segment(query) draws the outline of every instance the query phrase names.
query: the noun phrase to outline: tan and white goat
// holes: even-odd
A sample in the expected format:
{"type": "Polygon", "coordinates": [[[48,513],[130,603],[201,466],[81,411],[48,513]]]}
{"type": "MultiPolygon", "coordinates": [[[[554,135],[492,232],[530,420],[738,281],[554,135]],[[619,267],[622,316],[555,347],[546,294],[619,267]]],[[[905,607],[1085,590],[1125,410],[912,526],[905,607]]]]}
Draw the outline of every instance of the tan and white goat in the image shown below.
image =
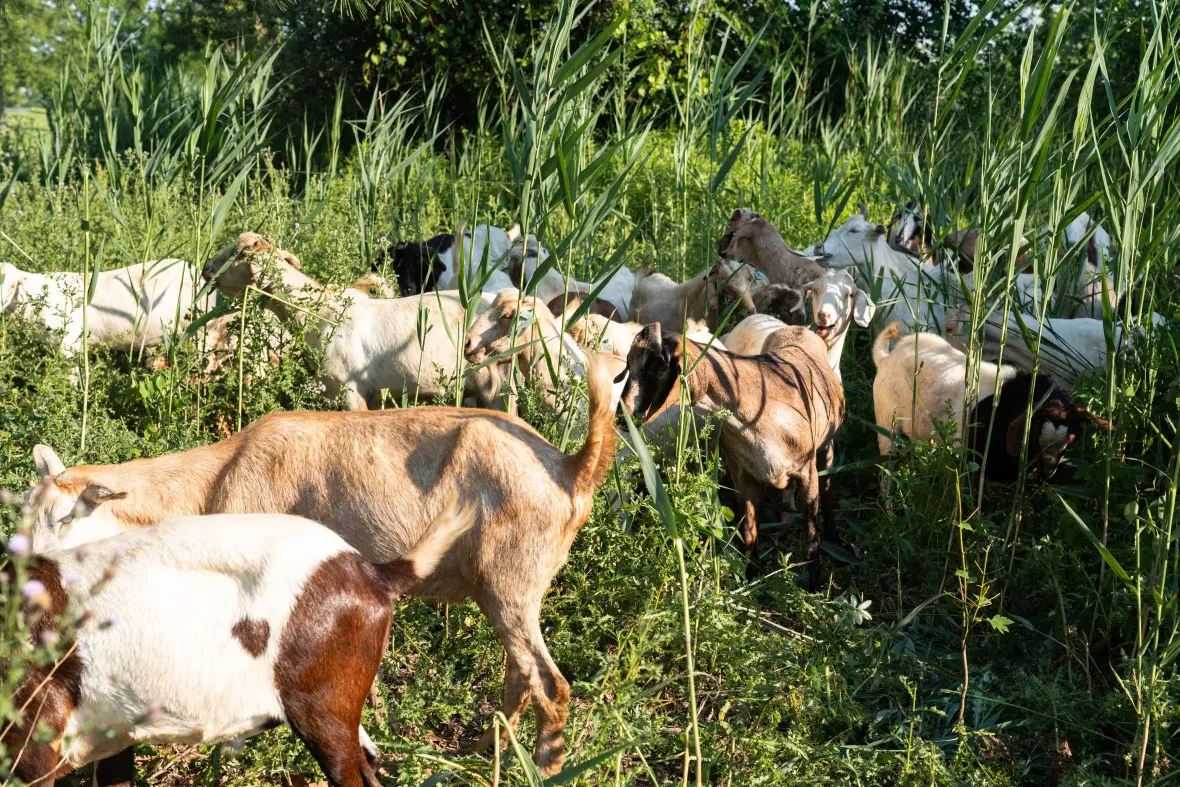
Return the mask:
{"type": "Polygon", "coordinates": [[[33,550],[42,553],[98,537],[148,526],[174,517],[218,513],[286,513],[321,521],[372,562],[386,562],[405,554],[455,495],[477,508],[475,527],[414,590],[415,594],[449,600],[474,599],[489,620],[508,653],[503,712],[514,726],[532,698],[538,719],[537,762],[547,775],[561,768],[562,732],[568,712],[569,689],[545,647],[538,617],[542,598],[592,509],[594,490],[611,468],[616,443],[608,370],[591,361],[586,380],[590,395],[588,436],[577,455],[564,455],[524,422],[503,413],[431,406],[367,412],[282,412],[269,414],[225,441],[179,453],[117,465],[65,467],[49,449],[38,449],[43,491],[31,508],[33,550]]]}
{"type": "Polygon", "coordinates": [[[645,324],[659,322],[665,330],[681,330],[686,320],[703,320],[711,328],[715,328],[723,314],[726,298],[739,302],[750,314],[757,311],[751,292],[757,285],[756,269],[737,262],[722,260],[715,263],[709,270],[679,285],[660,272],[640,271],[631,304],[631,311],[636,321],[645,324]]]}

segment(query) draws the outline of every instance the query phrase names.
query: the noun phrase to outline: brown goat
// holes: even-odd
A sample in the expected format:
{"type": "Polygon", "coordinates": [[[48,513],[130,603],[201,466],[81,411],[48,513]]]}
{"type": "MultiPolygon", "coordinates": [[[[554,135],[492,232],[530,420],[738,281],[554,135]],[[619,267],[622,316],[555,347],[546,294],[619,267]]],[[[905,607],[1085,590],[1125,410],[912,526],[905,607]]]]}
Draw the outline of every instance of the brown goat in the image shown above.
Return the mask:
{"type": "Polygon", "coordinates": [[[758,213],[748,208],[739,208],[734,211],[724,234],[717,244],[717,251],[725,260],[744,261],[763,273],[771,284],[785,284],[800,290],[807,283],[823,276],[827,270],[822,264],[789,248],[774,224],[758,213]]]}
{"type": "Polygon", "coordinates": [[[819,580],[819,537],[816,520],[821,499],[823,504],[825,536],[836,537],[829,478],[818,473],[833,463],[833,438],[845,415],[843,388],[828,363],[826,345],[818,336],[802,326],[785,326],[765,339],[761,355],[741,356],[684,339],[680,334],[661,331],[659,324],[646,325],[631,345],[622,402],[637,418],[646,423],[680,400],[679,387],[686,381],[691,405],[713,412],[724,410],[729,413],[721,425],[721,453],[746,509],[742,535],[748,550],[757,540],[757,508],[767,485],[783,490],[789,482],[796,481],[796,501],[806,520],[809,584],[816,590],[819,580]]]}
{"type": "MultiPolygon", "coordinates": [[[[269,414],[223,442],[170,455],[109,466],[62,467],[52,452],[42,452],[43,471],[52,486],[33,509],[33,549],[39,552],[71,545],[70,522],[76,507],[86,511],[85,526],[116,533],[179,516],[212,513],[288,513],[304,516],[330,527],[371,562],[386,562],[406,553],[454,494],[473,502],[477,509],[475,526],[415,589],[415,594],[453,601],[472,597],[489,620],[508,653],[503,713],[514,726],[531,699],[535,704],[538,729],[536,761],[546,775],[560,770],[570,689],[546,649],[539,622],[540,602],[592,509],[593,492],[612,466],[616,440],[611,409],[611,380],[606,368],[591,361],[586,380],[590,393],[588,437],[577,455],[566,456],[520,419],[494,412],[435,407],[359,412],[286,412],[269,414]]],[[[490,732],[480,744],[491,744],[490,732]]]]}

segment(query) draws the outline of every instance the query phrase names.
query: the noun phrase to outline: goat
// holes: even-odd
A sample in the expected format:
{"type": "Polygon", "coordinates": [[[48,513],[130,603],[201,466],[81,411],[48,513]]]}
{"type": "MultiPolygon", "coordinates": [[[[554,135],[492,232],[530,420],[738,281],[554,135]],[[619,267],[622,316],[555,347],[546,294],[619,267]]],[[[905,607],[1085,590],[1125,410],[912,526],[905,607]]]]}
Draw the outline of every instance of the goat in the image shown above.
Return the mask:
{"type": "Polygon", "coordinates": [[[1085,242],[1085,256],[1076,265],[1076,276],[1059,276],[1059,294],[1064,302],[1073,305],[1067,311],[1068,316],[1102,319],[1103,313],[1103,288],[1112,306],[1119,302],[1122,293],[1117,292],[1114,280],[1108,272],[1108,264],[1113,260],[1111,236],[1084,211],[1065,227],[1061,234],[1061,257],[1068,260],[1071,253],[1085,242]]]}
{"type": "MultiPolygon", "coordinates": [[[[936,265],[936,259],[933,253],[936,247],[932,227],[928,222],[929,215],[922,205],[912,200],[896,210],[888,225],[887,240],[891,246],[920,260],[927,260],[936,265]]],[[[952,231],[938,244],[940,248],[954,252],[957,258],[957,266],[960,273],[967,274],[974,270],[975,248],[979,232],[978,228],[952,231]]],[[[867,219],[867,210],[861,206],[863,216],[867,219]]],[[[1018,262],[1023,261],[1023,254],[1018,262]]]]}
{"type": "Polygon", "coordinates": [[[898,307],[904,315],[901,319],[913,330],[925,325],[938,329],[942,327],[944,310],[947,305],[956,305],[964,299],[957,274],[941,265],[932,270],[906,252],[894,248],[887,242],[885,226],[870,222],[863,213],[856,213],[814,247],[815,254],[822,256],[829,268],[862,268],[870,282],[881,280],[880,300],[877,305],[881,316],[888,320],[898,307]]]}
{"type": "Polygon", "coordinates": [[[687,320],[705,320],[709,327],[715,329],[724,308],[723,296],[739,301],[746,310],[752,313],[756,311],[751,292],[756,279],[748,265],[721,259],[707,271],[681,284],[677,284],[667,276],[659,272],[641,271],[632,300],[632,310],[638,322],[645,324],[658,322],[667,330],[679,331],[687,320]]]}
{"type": "MultiPolygon", "coordinates": [[[[292,319],[307,332],[309,340],[326,351],[321,376],[330,398],[344,391],[348,409],[357,410],[379,407],[383,390],[415,397],[443,396],[446,387],[439,382],[454,379],[460,371],[461,355],[453,337],[466,323],[466,313],[457,291],[445,291],[393,299],[372,299],[356,289],[342,293],[353,301],[340,312],[330,304],[322,305],[309,323],[306,311],[291,308],[279,298],[268,298],[266,304],[282,320],[292,319]],[[340,324],[329,333],[325,326],[338,316],[340,324]]],[[[324,299],[326,288],[289,264],[285,254],[254,233],[242,233],[238,243],[221,251],[206,264],[202,276],[216,282],[219,291],[230,297],[240,297],[248,284],[270,293],[291,296],[303,290],[324,299]],[[279,281],[267,281],[265,262],[272,259],[279,281]]],[[[494,370],[481,370],[465,380],[464,391],[486,406],[492,403],[497,384],[494,370]]],[[[493,296],[484,293],[474,306],[477,313],[489,307],[493,296]]]]}
{"type": "MultiPolygon", "coordinates": [[[[932,228],[926,221],[925,211],[922,205],[911,200],[896,209],[888,226],[887,239],[890,245],[920,259],[927,257],[933,244],[932,228]]],[[[867,208],[862,215],[867,216],[867,208]]]]}
{"type": "MultiPolygon", "coordinates": [[[[509,288],[498,293],[489,308],[473,323],[464,340],[464,354],[469,363],[480,366],[490,357],[515,354],[519,360],[518,367],[526,381],[537,380],[547,393],[550,404],[563,411],[565,402],[558,400],[559,377],[565,368],[578,377],[584,377],[588,363],[587,354],[562,327],[549,309],[536,298],[522,295],[516,288],[509,288]]],[[[600,361],[607,366],[612,377],[624,363],[615,356],[607,354],[600,361]]],[[[512,358],[505,358],[497,364],[501,367],[496,379],[503,380],[512,358]]],[[[612,393],[610,405],[612,412],[617,404],[617,390],[612,393]]]]}
{"type": "MultiPolygon", "coordinates": [[[[1030,371],[1035,363],[1061,382],[1070,385],[1082,374],[1105,367],[1107,360],[1106,328],[1103,320],[1092,318],[1062,318],[1048,317],[1042,322],[1027,313],[1008,312],[1006,333],[1002,315],[995,311],[988,313],[983,326],[983,356],[990,358],[1000,357],[1001,349],[1004,359],[1030,371]],[[1025,341],[1021,323],[1029,332],[1032,342],[1025,341]]],[[[1137,337],[1143,337],[1143,329],[1137,325],[1130,330],[1120,323],[1111,327],[1116,350],[1126,347],[1137,337]]],[[[969,320],[961,310],[950,310],[947,315],[947,333],[954,336],[969,320]]],[[[1153,323],[1160,326],[1163,317],[1153,314],[1153,323]]]]}
{"type": "MultiPolygon", "coordinates": [[[[438,262],[439,256],[447,252],[452,248],[455,238],[454,234],[440,234],[423,241],[407,241],[399,243],[392,249],[393,261],[393,271],[396,276],[399,294],[404,297],[436,289],[436,283],[443,270],[442,264],[438,262]]],[[[373,271],[380,271],[384,266],[386,255],[384,251],[378,254],[373,266],[373,271]]]]}
{"type": "Polygon", "coordinates": [[[513,727],[532,698],[537,714],[537,764],[546,775],[556,772],[562,763],[562,733],[568,712],[569,688],[546,649],[539,622],[540,602],[592,509],[594,491],[612,467],[616,438],[610,406],[611,381],[607,369],[590,357],[587,379],[590,400],[587,437],[578,454],[566,456],[522,421],[503,413],[444,407],[403,408],[371,412],[274,412],[221,442],[170,455],[107,466],[78,466],[68,470],[48,447],[37,451],[42,490],[30,509],[32,550],[42,553],[108,534],[141,528],[173,517],[217,513],[284,513],[307,517],[331,528],[370,562],[382,563],[405,554],[454,495],[476,503],[476,524],[460,549],[453,550],[414,588],[414,594],[452,601],[474,598],[506,648],[507,666],[503,712],[513,727]]]}
{"type": "Polygon", "coordinates": [[[803,294],[810,297],[814,324],[814,331],[827,345],[829,362],[838,380],[842,380],[840,365],[844,344],[852,321],[865,328],[870,324],[877,307],[867,294],[859,287],[851,274],[844,270],[830,270],[818,279],[803,286],[803,294]]]}
{"type": "Polygon", "coordinates": [[[738,208],[732,214],[725,233],[717,244],[718,254],[724,259],[748,263],[763,274],[771,284],[785,284],[798,289],[806,283],[822,276],[825,271],[824,266],[814,258],[790,249],[775,226],[764,217],[749,208],[738,208]]]}
{"type": "MultiPolygon", "coordinates": [[[[460,266],[468,283],[473,284],[482,278],[486,278],[481,288],[484,292],[493,293],[511,285],[511,280],[505,272],[511,254],[520,244],[512,230],[506,231],[492,225],[482,224],[470,230],[461,227],[456,236],[456,241],[437,256],[442,269],[438,278],[438,289],[445,290],[459,289],[460,266]],[[461,259],[455,257],[461,253],[461,259]]],[[[535,240],[530,236],[529,240],[535,244],[535,240]]]]}
{"type": "MultiPolygon", "coordinates": [[[[851,274],[843,270],[826,271],[823,277],[804,286],[804,293],[811,298],[815,326],[813,330],[826,344],[829,364],[838,379],[842,381],[840,365],[844,343],[852,321],[864,327],[868,326],[876,308],[871,300],[857,285],[851,274]]],[[[747,318],[721,339],[724,347],[735,354],[752,355],[761,353],[764,341],[782,326],[781,320],[760,313],[747,318]]]]}
{"type": "Polygon", "coordinates": [[[107,345],[117,350],[142,350],[160,345],[173,331],[185,327],[194,304],[206,311],[213,307],[213,296],[207,296],[195,304],[197,270],[185,261],[169,258],[98,273],[91,300],[85,301],[89,283],[81,273],[59,272],[44,274],[23,271],[8,263],[0,263],[0,312],[14,313],[25,319],[39,321],[48,331],[62,331],[61,349],[69,356],[81,351],[84,325],[92,343],[107,345]]]}
{"type": "MultiPolygon", "coordinates": [[[[554,315],[572,315],[575,310],[579,308],[585,299],[586,295],[579,293],[564,293],[549,300],[546,305],[550,312],[554,315]]],[[[618,316],[618,309],[613,304],[600,298],[595,298],[586,314],[598,315],[608,319],[618,316]]]]}
{"type": "MultiPolygon", "coordinates": [[[[968,358],[942,337],[927,333],[901,336],[896,321],[883,330],[874,343],[873,359],[878,371],[874,380],[874,408],[877,425],[887,430],[896,430],[914,440],[936,436],[935,418],[950,419],[956,436],[962,438],[967,427],[965,445],[984,458],[985,478],[1006,481],[1015,480],[1026,429],[1033,439],[1028,466],[1038,468],[1044,478],[1050,478],[1087,420],[1108,431],[1108,423],[1075,403],[1068,394],[1043,375],[1036,378],[1013,367],[980,361],[977,386],[968,386],[968,358]],[[1030,392],[1036,408],[1030,418],[1028,409],[1030,392]],[[995,423],[991,440],[987,439],[994,411],[995,423]]],[[[883,433],[878,435],[881,454],[888,454],[891,442],[883,433]]]]}
{"type": "Polygon", "coordinates": [[[807,316],[804,294],[798,289],[786,284],[766,284],[751,289],[751,297],[757,314],[768,314],[788,325],[807,325],[807,316]]]}
{"type": "MultiPolygon", "coordinates": [[[[566,330],[578,345],[586,349],[612,355],[625,360],[635,336],[645,326],[640,322],[620,322],[594,314],[588,314],[582,319],[576,322],[566,324],[566,330]]],[[[689,320],[687,324],[688,338],[706,345],[711,341],[716,346],[724,346],[708,329],[705,323],[699,320],[689,320]]]]}
{"type": "Polygon", "coordinates": [[[78,618],[64,661],[54,669],[36,669],[22,681],[15,694],[16,706],[31,708],[1,739],[6,749],[15,755],[14,773],[23,783],[51,785],[74,769],[98,760],[97,775],[118,772],[127,784],[134,784],[134,744],[195,744],[245,738],[281,724],[290,725],[335,787],[375,787],[378,752],[360,726],[363,705],[390,637],[391,602],[432,572],[450,549],[473,526],[473,511],[460,514],[452,501],[404,556],[380,564],[369,563],[337,534],[305,518],[274,514],[181,517],[36,559],[30,576],[45,590],[31,627],[35,638],[52,631],[67,613],[78,618]],[[49,741],[34,734],[40,725],[51,730],[49,741]]]}
{"type": "Polygon", "coordinates": [[[816,520],[821,500],[823,505],[825,535],[836,537],[829,478],[817,471],[831,467],[834,458],[833,438],[846,413],[842,387],[827,362],[827,350],[822,340],[803,326],[783,326],[765,340],[760,356],[741,356],[694,342],[651,323],[636,335],[627,359],[627,368],[616,381],[625,381],[622,403],[642,423],[650,422],[670,406],[680,402],[680,385],[686,385],[689,402],[710,412],[728,411],[721,423],[720,449],[746,513],[741,535],[749,551],[757,540],[757,508],[767,485],[781,490],[795,480],[796,499],[806,523],[809,584],[813,590],[819,587],[819,537],[816,520]]]}
{"type": "MultiPolygon", "coordinates": [[[[585,298],[604,281],[584,282],[574,278],[568,278],[555,268],[550,268],[534,283],[539,266],[547,259],[549,253],[542,247],[537,247],[535,240],[530,237],[530,243],[521,248],[519,244],[511,252],[508,267],[508,276],[511,282],[510,286],[522,288],[526,292],[531,291],[544,302],[552,304],[555,300],[573,297],[585,298]]],[[[611,316],[609,312],[602,311],[597,302],[601,301],[613,307],[614,316],[626,321],[632,313],[632,300],[636,285],[636,276],[627,267],[621,267],[611,275],[597,296],[595,306],[598,312],[611,316]]],[[[561,313],[555,309],[554,314],[561,313]]]]}

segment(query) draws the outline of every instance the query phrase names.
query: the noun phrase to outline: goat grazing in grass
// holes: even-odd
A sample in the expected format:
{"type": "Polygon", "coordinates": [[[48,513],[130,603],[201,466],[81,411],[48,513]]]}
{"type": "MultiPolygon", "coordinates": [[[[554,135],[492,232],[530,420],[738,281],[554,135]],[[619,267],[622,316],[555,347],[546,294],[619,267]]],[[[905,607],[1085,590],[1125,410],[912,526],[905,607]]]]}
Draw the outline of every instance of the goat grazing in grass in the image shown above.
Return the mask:
{"type": "Polygon", "coordinates": [[[32,634],[38,638],[74,617],[78,624],[61,632],[74,640],[57,669],[36,669],[22,681],[15,695],[16,706],[27,708],[23,718],[6,730],[1,743],[15,757],[13,772],[24,783],[50,785],[73,769],[98,760],[97,782],[134,784],[133,746],[143,743],[194,744],[241,739],[285,723],[305,743],[333,787],[376,787],[377,752],[360,726],[362,708],[389,639],[392,602],[432,572],[451,546],[472,527],[473,513],[459,514],[453,504],[442,512],[404,556],[378,565],[368,562],[333,531],[302,517],[270,514],[183,517],[50,554],[34,562],[30,577],[42,591],[33,600],[32,634]],[[48,741],[36,733],[39,726],[49,730],[48,741]]]}
{"type": "Polygon", "coordinates": [[[587,438],[577,455],[564,455],[524,422],[503,413],[444,407],[426,407],[364,412],[282,412],[270,413],[224,441],[174,454],[107,466],[82,466],[66,469],[49,448],[38,449],[42,486],[30,509],[33,551],[42,553],[183,516],[219,513],[293,514],[324,523],[370,562],[384,563],[407,553],[453,496],[474,502],[477,520],[470,533],[414,588],[414,594],[454,601],[472,597],[487,617],[508,653],[503,712],[513,726],[532,699],[537,713],[537,763],[546,775],[561,769],[563,728],[568,714],[569,687],[547,651],[538,619],[542,598],[592,509],[594,491],[612,465],[616,442],[609,371],[591,359],[586,378],[590,399],[587,438]]]}
{"type": "MultiPolygon", "coordinates": [[[[63,332],[61,349],[70,356],[81,351],[84,326],[92,343],[106,345],[119,350],[142,350],[160,345],[172,331],[182,328],[188,323],[197,289],[198,270],[180,259],[164,259],[102,272],[96,278],[92,296],[87,303],[86,296],[89,281],[80,273],[58,272],[44,274],[25,272],[8,263],[0,263],[0,312],[14,313],[25,319],[39,321],[47,330],[63,332]]],[[[207,295],[198,305],[203,311],[213,307],[213,298],[207,295]]]]}
{"type": "Polygon", "coordinates": [[[749,550],[758,538],[757,509],[767,485],[781,490],[794,481],[798,506],[805,518],[809,584],[818,589],[820,540],[816,522],[822,500],[826,535],[836,537],[829,478],[818,474],[833,465],[833,437],[846,415],[842,386],[829,365],[825,343],[816,335],[802,326],[782,326],[764,341],[761,355],[741,356],[694,342],[651,323],[637,334],[628,355],[622,403],[638,420],[647,423],[681,400],[680,387],[686,384],[689,403],[710,412],[727,411],[721,423],[721,453],[746,511],[741,535],[749,550]]]}
{"type": "MultiPolygon", "coordinates": [[[[1107,431],[1109,424],[1073,401],[1069,394],[1044,375],[1036,377],[1012,367],[981,361],[978,370],[978,386],[968,386],[968,358],[939,335],[924,333],[901,336],[896,321],[883,330],[874,343],[873,359],[877,369],[873,390],[876,422],[882,429],[899,432],[913,439],[935,437],[935,420],[951,420],[957,437],[965,437],[964,444],[985,459],[985,477],[994,480],[1015,480],[1026,432],[1031,438],[1027,466],[1038,468],[1043,477],[1050,478],[1087,421],[1107,431]],[[1029,414],[1030,393],[1035,410],[1029,414]]],[[[881,433],[878,437],[881,453],[889,454],[892,441],[881,433]]]]}
{"type": "MultiPolygon", "coordinates": [[[[457,291],[444,291],[394,299],[370,298],[360,289],[346,289],[340,295],[353,301],[341,310],[329,302],[327,289],[290,264],[288,256],[254,233],[242,233],[238,243],[221,251],[206,265],[202,275],[215,282],[224,295],[239,298],[249,284],[279,297],[267,299],[267,306],[281,319],[290,319],[303,326],[313,346],[324,346],[325,356],[321,373],[329,398],[344,390],[349,410],[373,409],[379,406],[383,389],[397,397],[404,393],[411,398],[442,396],[447,390],[439,381],[453,381],[461,371],[461,354],[457,345],[468,317],[457,291]],[[320,303],[311,315],[284,302],[301,293],[314,296],[320,303]],[[266,281],[267,261],[275,267],[277,282],[266,281]]],[[[497,384],[494,370],[483,370],[465,378],[464,392],[485,406],[492,405],[497,384]]],[[[484,293],[473,305],[477,314],[491,304],[492,294],[484,293]]]]}

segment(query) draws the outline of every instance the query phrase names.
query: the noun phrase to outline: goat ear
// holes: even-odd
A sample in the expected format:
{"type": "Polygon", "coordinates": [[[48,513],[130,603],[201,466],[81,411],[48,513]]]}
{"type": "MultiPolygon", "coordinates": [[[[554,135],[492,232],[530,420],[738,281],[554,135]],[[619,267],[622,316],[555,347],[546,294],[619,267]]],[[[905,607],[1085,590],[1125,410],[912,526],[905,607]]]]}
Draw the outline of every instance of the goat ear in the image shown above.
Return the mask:
{"type": "Polygon", "coordinates": [[[127,492],[115,492],[104,486],[97,484],[88,484],[80,494],[80,498],[93,507],[95,507],[110,500],[122,499],[127,497],[127,492]]]}
{"type": "Polygon", "coordinates": [[[56,476],[64,472],[65,468],[64,464],[57,455],[50,447],[43,444],[37,444],[33,450],[33,457],[39,475],[43,478],[50,476],[56,476]]]}
{"type": "Polygon", "coordinates": [[[1097,243],[1097,238],[1091,235],[1087,248],[1087,259],[1088,263],[1101,271],[1101,263],[1102,263],[1100,250],[1097,243]]]}
{"type": "Polygon", "coordinates": [[[854,307],[853,311],[855,323],[863,327],[867,327],[870,323],[875,312],[875,305],[864,291],[857,289],[854,298],[854,307]]]}
{"type": "Polygon", "coordinates": [[[644,326],[636,336],[635,341],[644,347],[649,348],[663,347],[663,342],[661,326],[657,321],[644,326]]]}
{"type": "Polygon", "coordinates": [[[1089,420],[1095,426],[1105,432],[1109,432],[1111,427],[1108,420],[1089,412],[1083,407],[1078,407],[1075,411],[1075,415],[1079,418],[1089,420]]]}
{"type": "Polygon", "coordinates": [[[300,260],[293,254],[284,250],[280,250],[280,255],[283,260],[297,270],[301,270],[302,264],[300,260]]]}
{"type": "Polygon", "coordinates": [[[815,292],[820,285],[821,279],[816,279],[803,285],[799,292],[801,296],[806,296],[815,292]]]}
{"type": "Polygon", "coordinates": [[[1009,425],[1006,434],[1006,449],[1008,454],[1013,457],[1019,456],[1024,434],[1026,424],[1028,420],[1028,410],[1026,407],[1009,425]]]}
{"type": "Polygon", "coordinates": [[[521,236],[521,227],[519,223],[515,223],[507,230],[506,234],[510,242],[515,243],[521,236]]]}

